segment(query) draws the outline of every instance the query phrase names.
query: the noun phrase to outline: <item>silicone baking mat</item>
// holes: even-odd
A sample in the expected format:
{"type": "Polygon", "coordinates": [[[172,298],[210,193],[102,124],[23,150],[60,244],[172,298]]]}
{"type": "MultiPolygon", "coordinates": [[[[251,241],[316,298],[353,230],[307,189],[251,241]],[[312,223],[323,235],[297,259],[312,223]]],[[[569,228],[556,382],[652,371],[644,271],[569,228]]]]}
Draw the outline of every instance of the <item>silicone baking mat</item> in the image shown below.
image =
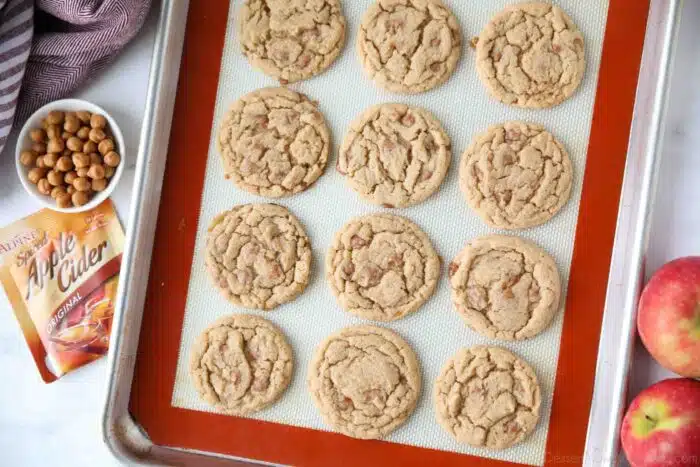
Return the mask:
{"type": "MultiPolygon", "coordinates": [[[[622,118],[614,123],[619,134],[601,134],[616,128],[599,128],[600,138],[608,137],[608,150],[590,136],[598,92],[598,116],[604,85],[598,81],[608,16],[622,21],[624,11],[636,18],[647,10],[626,0],[594,1],[563,0],[556,2],[572,16],[586,38],[587,70],[580,90],[569,100],[554,109],[527,111],[506,106],[490,98],[476,75],[473,51],[467,45],[495,13],[512,2],[506,0],[446,1],[460,22],[464,43],[462,57],[453,77],[443,86],[421,95],[405,96],[383,92],[364,76],[353,44],[363,11],[371,4],[370,0],[343,1],[348,33],[345,49],[335,64],[321,76],[289,86],[317,101],[331,128],[336,151],[350,122],[367,107],[381,102],[400,102],[427,108],[442,122],[453,143],[452,167],[440,190],[421,205],[393,212],[410,218],[427,232],[446,265],[471,237],[498,232],[489,228],[465,204],[457,182],[459,158],[473,136],[493,124],[511,119],[542,123],[564,143],[574,163],[575,180],[572,198],[559,215],[545,225],[513,233],[534,241],[554,255],[569,293],[550,329],[526,342],[506,343],[484,339],[464,324],[452,305],[445,269],[435,294],[417,313],[387,325],[405,337],[417,352],[424,377],[423,393],[413,417],[384,441],[359,441],[328,432],[306,388],[306,369],[315,348],[327,335],[344,326],[364,322],[341,310],[324,279],[323,262],[334,233],[353,216],[387,210],[362,202],[335,170],[335,150],[325,174],[306,192],[275,201],[289,208],[303,222],[312,244],[314,265],[310,285],[298,299],[264,315],[283,328],[295,352],[295,372],[290,388],[276,405],[247,419],[214,414],[197,396],[187,374],[190,344],[207,325],[224,314],[251,311],[229,304],[210,283],[203,264],[204,236],[214,215],[237,204],[266,201],[240,190],[224,179],[220,159],[214,143],[221,117],[238,96],[276,82],[251,67],[239,50],[235,19],[241,2],[207,7],[191,6],[181,79],[157,233],[151,277],[132,396],[132,412],[155,442],[291,464],[332,465],[331,444],[354,458],[378,462],[393,452],[410,457],[415,452],[433,453],[432,461],[451,458],[436,454],[468,455],[539,466],[579,452],[588,412],[602,301],[592,310],[590,301],[604,293],[641,42],[644,21],[637,21],[627,37],[633,59],[620,64],[629,66],[617,79],[633,89],[617,90],[608,110],[622,118]],[[543,392],[541,419],[534,434],[520,445],[501,451],[488,451],[459,444],[435,422],[431,387],[443,363],[461,347],[486,343],[505,346],[527,359],[536,370],[543,392]],[[580,257],[581,231],[592,227],[596,232],[587,241],[600,240],[598,252],[590,258],[580,257]],[[186,190],[193,199],[184,200],[170,180],[179,174],[197,178],[186,190]],[[200,53],[214,54],[217,46],[223,50],[217,77],[195,78],[207,71],[212,72],[215,60],[200,53]],[[596,286],[576,288],[573,276],[578,257],[579,267],[596,276],[578,278],[596,286]],[[586,339],[577,363],[571,351],[571,331],[586,339]],[[199,10],[216,23],[211,29],[195,28],[193,16],[199,10]],[[594,216],[586,216],[586,201],[606,197],[594,216]],[[210,43],[209,50],[191,42],[195,32],[210,43]],[[231,430],[228,443],[215,441],[224,427],[231,430]],[[157,405],[169,414],[155,414],[153,391],[158,391],[157,405]],[[169,418],[177,418],[178,434],[166,426],[169,418]],[[183,88],[197,93],[201,99],[183,97],[183,88]],[[589,178],[599,176],[600,186],[586,187],[589,178]],[[565,380],[569,377],[582,378],[582,387],[565,380]],[[586,328],[573,330],[573,319],[586,328]],[[423,449],[394,450],[408,445],[423,449]],[[178,125],[183,117],[194,124],[178,125]],[[190,158],[190,168],[185,162],[174,158],[190,158]],[[562,384],[569,386],[560,398],[562,384]],[[557,408],[571,411],[557,415],[557,408]]],[[[608,24],[607,44],[612,33],[608,24]]]]}

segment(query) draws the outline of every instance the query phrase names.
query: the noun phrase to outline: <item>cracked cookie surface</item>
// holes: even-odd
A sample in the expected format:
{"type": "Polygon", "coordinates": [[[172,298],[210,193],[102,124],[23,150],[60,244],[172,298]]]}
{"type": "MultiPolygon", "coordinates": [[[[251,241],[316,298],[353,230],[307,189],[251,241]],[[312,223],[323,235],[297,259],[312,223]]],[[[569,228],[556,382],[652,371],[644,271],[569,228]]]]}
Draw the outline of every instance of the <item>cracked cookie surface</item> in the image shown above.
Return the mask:
{"type": "Polygon", "coordinates": [[[310,242],[300,222],[284,207],[272,204],[245,204],[220,214],[211,222],[206,241],[206,253],[205,262],[208,273],[214,284],[228,300],[237,305],[249,308],[268,310],[297,297],[305,288],[308,283],[312,256],[310,242]]]}
{"type": "Polygon", "coordinates": [[[305,190],[319,178],[326,166],[330,150],[330,133],[324,118],[317,108],[305,95],[283,88],[263,88],[247,94],[234,103],[224,117],[219,130],[218,149],[222,159],[225,177],[232,180],[239,188],[261,196],[277,198],[291,195],[305,190]]]}
{"type": "Polygon", "coordinates": [[[547,328],[558,311],[561,292],[560,277],[555,263],[551,256],[535,244],[517,237],[493,235],[472,239],[449,265],[450,284],[452,291],[452,299],[458,311],[472,329],[489,338],[507,340],[522,340],[535,336],[547,328]]]}
{"type": "Polygon", "coordinates": [[[238,314],[221,318],[208,327],[197,339],[192,349],[190,364],[190,375],[195,387],[201,398],[219,410],[232,415],[242,415],[258,411],[269,406],[278,400],[287,388],[291,379],[293,366],[292,350],[281,330],[267,320],[253,315],[242,315],[238,314]]]}
{"type": "Polygon", "coordinates": [[[526,362],[508,350],[489,346],[478,346],[463,349],[445,364],[435,384],[434,397],[437,420],[459,442],[492,449],[503,449],[521,442],[531,434],[540,418],[541,393],[535,372],[526,362]]]}
{"type": "Polygon", "coordinates": [[[403,217],[387,214],[373,214],[351,220],[337,233],[326,257],[326,276],[333,292],[344,309],[365,319],[381,321],[391,321],[399,319],[417,310],[434,293],[440,273],[440,260],[427,235],[414,223],[403,217]]]}
{"type": "Polygon", "coordinates": [[[270,76],[278,79],[284,84],[299,81],[321,73],[333,63],[343,49],[345,40],[346,23],[339,0],[246,0],[241,10],[239,25],[241,46],[243,53],[252,65],[270,76]]]}
{"type": "Polygon", "coordinates": [[[479,36],[476,48],[476,65],[479,77],[492,96],[504,103],[524,108],[543,108],[558,105],[574,94],[581,83],[586,65],[583,36],[570,17],[560,7],[544,2],[526,2],[509,6],[494,16],[479,36]]]}
{"type": "Polygon", "coordinates": [[[308,385],[314,400],[325,421],[339,432],[355,438],[372,439],[384,437],[406,421],[415,408],[421,389],[421,378],[419,365],[415,354],[406,341],[393,331],[381,327],[361,325],[343,328],[326,339],[318,348],[309,368],[308,385]]]}
{"type": "Polygon", "coordinates": [[[345,176],[350,186],[369,202],[387,207],[405,207],[422,202],[439,188],[447,173],[451,158],[450,140],[439,121],[427,110],[417,107],[400,104],[381,104],[368,109],[352,122],[341,147],[337,163],[337,170],[345,176]]]}
{"type": "Polygon", "coordinates": [[[445,82],[452,74],[460,57],[462,40],[459,25],[453,13],[439,0],[377,0],[364,14],[360,27],[357,42],[358,55],[367,74],[381,87],[391,92],[412,94],[427,91],[445,82]]]}
{"type": "Polygon", "coordinates": [[[573,180],[573,167],[566,149],[554,136],[539,125],[522,122],[507,122],[491,127],[485,132],[475,137],[472,143],[462,156],[459,173],[460,186],[470,207],[489,225],[496,228],[509,229],[525,228],[543,224],[557,214],[570,198],[573,180]]]}

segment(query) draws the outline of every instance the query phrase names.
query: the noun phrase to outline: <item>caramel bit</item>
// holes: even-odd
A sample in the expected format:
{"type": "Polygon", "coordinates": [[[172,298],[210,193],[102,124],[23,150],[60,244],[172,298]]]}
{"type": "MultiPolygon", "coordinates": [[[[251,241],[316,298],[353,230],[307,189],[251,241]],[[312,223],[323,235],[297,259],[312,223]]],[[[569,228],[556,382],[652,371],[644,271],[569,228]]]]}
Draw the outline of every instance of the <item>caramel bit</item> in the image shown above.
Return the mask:
{"type": "Polygon", "coordinates": [[[264,116],[260,116],[257,120],[260,127],[267,129],[268,127],[269,121],[268,117],[264,116]]]}
{"type": "Polygon", "coordinates": [[[469,43],[471,48],[475,50],[479,40],[478,36],[473,36],[469,43]]]}
{"type": "Polygon", "coordinates": [[[454,275],[457,271],[459,268],[459,264],[455,262],[450,262],[448,268],[448,273],[450,277],[454,276],[454,275]]]}
{"type": "Polygon", "coordinates": [[[506,141],[511,142],[519,140],[521,138],[522,134],[519,130],[515,129],[508,129],[506,132],[506,141]]]}
{"type": "Polygon", "coordinates": [[[311,60],[311,56],[307,54],[303,54],[305,55],[300,56],[299,61],[299,66],[304,67],[306,67],[309,63],[311,60]]]}
{"type": "Polygon", "coordinates": [[[385,23],[385,25],[386,29],[389,34],[395,35],[400,32],[403,28],[404,24],[403,22],[397,19],[393,19],[395,20],[390,20],[385,23]]]}
{"type": "Polygon", "coordinates": [[[353,263],[351,262],[347,262],[343,265],[342,269],[343,273],[347,276],[351,276],[354,272],[355,271],[355,267],[353,263]]]}
{"type": "Polygon", "coordinates": [[[366,245],[368,243],[358,235],[353,235],[351,238],[350,243],[353,248],[360,248],[366,245]]]}
{"type": "Polygon", "coordinates": [[[393,254],[388,261],[387,265],[391,268],[401,268],[404,266],[404,262],[402,257],[398,254],[393,254]]]}

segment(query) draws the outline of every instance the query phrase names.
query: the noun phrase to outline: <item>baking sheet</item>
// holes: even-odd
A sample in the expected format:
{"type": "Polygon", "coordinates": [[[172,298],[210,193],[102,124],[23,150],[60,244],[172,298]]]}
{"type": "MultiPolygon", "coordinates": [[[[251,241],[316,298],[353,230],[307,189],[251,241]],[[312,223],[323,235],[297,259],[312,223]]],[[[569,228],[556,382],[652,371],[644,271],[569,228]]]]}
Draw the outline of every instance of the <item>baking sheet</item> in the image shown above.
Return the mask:
{"type": "MultiPolygon", "coordinates": [[[[306,192],[276,201],[290,209],[304,224],[313,246],[314,263],[310,284],[300,298],[269,313],[260,312],[283,329],[295,351],[295,374],[289,389],[277,404],[252,418],[323,430],[327,430],[306,388],[306,369],[316,346],[331,333],[344,326],[364,322],[339,308],[323,276],[323,261],[334,234],[351,217],[385,210],[363,202],[345,183],[344,178],[334,170],[336,151],[350,122],[367,107],[382,102],[400,102],[425,107],[440,119],[452,141],[453,152],[452,167],[439,191],[422,204],[395,212],[411,219],[426,231],[446,265],[472,237],[497,232],[484,224],[467,206],[458,187],[458,161],[473,136],[491,124],[509,120],[525,120],[543,124],[565,144],[574,163],[575,180],[572,198],[559,215],[545,225],[516,233],[540,244],[556,258],[565,284],[568,279],[603,38],[609,1],[584,2],[565,0],[556,2],[572,16],[586,38],[587,69],[583,84],[574,97],[554,109],[530,111],[508,107],[489,98],[476,73],[473,52],[467,45],[472,36],[477,35],[492,15],[511,2],[503,0],[447,1],[460,22],[463,35],[463,54],[455,73],[445,85],[418,96],[404,96],[383,92],[364,76],[353,44],[363,11],[371,4],[371,0],[344,1],[348,32],[346,47],[336,63],[322,76],[289,86],[318,101],[333,133],[334,151],[325,174],[306,192]]],[[[389,436],[387,441],[536,465],[543,465],[563,315],[563,310],[546,332],[524,343],[503,343],[482,338],[464,324],[452,305],[445,269],[435,295],[414,315],[386,325],[402,334],[415,348],[422,366],[425,389],[416,411],[407,423],[389,436]],[[518,353],[534,366],[544,393],[541,420],[534,434],[526,442],[506,450],[494,452],[457,444],[436,422],[432,402],[432,385],[443,363],[461,347],[486,343],[502,345],[518,353]]],[[[237,204],[266,201],[240,190],[223,178],[222,166],[214,143],[220,119],[233,101],[249,91],[278,83],[253,69],[239,51],[235,20],[241,2],[232,2],[209,149],[201,209],[186,308],[172,406],[210,412],[209,405],[200,401],[188,377],[189,347],[199,333],[216,318],[230,312],[251,312],[228,303],[211,285],[205,271],[203,250],[207,225],[216,214],[237,204]]]]}

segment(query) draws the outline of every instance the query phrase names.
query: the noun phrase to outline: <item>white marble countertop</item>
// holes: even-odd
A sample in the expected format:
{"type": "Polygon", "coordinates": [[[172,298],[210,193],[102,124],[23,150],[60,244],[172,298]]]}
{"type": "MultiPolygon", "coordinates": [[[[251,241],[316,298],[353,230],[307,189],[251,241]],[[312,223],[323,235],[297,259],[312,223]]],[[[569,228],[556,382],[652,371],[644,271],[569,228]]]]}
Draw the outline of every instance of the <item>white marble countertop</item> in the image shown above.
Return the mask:
{"type": "MultiPolygon", "coordinates": [[[[104,359],[80,369],[49,385],[42,383],[4,293],[0,293],[0,368],[4,374],[0,386],[0,465],[21,466],[69,465],[73,467],[118,465],[102,442],[99,426],[106,369],[104,359]]],[[[700,50],[695,44],[700,43],[700,2],[685,2],[680,47],[672,85],[673,89],[663,163],[660,171],[656,206],[647,261],[648,271],[653,271],[667,261],[676,257],[700,253],[700,211],[697,207],[700,198],[700,88],[695,84],[700,73],[700,50]]],[[[129,208],[135,156],[143,114],[156,19],[153,12],[142,32],[117,60],[93,82],[74,96],[88,100],[104,107],[118,120],[131,153],[126,156],[127,169],[113,196],[121,219],[125,220],[129,208]]],[[[34,212],[40,208],[23,190],[16,176],[13,161],[14,145],[11,140],[0,157],[0,227],[34,212]]],[[[654,381],[672,375],[653,362],[638,343],[630,385],[630,395],[634,395],[654,381]]]]}

